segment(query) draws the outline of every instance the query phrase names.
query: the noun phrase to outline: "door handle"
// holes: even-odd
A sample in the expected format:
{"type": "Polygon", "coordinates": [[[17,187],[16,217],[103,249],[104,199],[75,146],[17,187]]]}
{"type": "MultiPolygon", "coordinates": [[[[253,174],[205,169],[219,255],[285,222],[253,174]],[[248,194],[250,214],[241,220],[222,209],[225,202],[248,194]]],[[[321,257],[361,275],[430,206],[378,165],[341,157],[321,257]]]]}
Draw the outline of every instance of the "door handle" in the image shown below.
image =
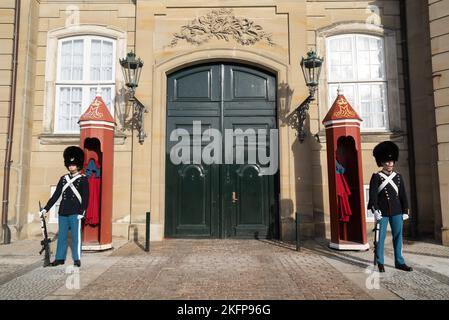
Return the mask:
{"type": "Polygon", "coordinates": [[[235,203],[238,201],[235,190],[233,193],[232,191],[232,202],[235,203]]]}

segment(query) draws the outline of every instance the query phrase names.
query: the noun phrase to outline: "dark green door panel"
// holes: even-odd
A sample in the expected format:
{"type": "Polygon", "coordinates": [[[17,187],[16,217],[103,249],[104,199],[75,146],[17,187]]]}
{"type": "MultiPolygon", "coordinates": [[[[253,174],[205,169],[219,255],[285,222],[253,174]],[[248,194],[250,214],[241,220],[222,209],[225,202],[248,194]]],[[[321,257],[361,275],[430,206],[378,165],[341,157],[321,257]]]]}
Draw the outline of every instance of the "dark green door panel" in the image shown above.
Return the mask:
{"type": "MultiPolygon", "coordinates": [[[[259,163],[258,158],[254,159],[250,159],[248,155],[248,150],[252,147],[257,150],[256,146],[253,146],[251,142],[247,141],[243,146],[238,143],[234,144],[233,152],[234,164],[228,164],[223,166],[223,171],[227,179],[223,181],[223,190],[227,194],[223,203],[223,211],[228,219],[226,219],[226,233],[227,237],[258,237],[263,238],[274,237],[275,227],[275,219],[272,215],[275,205],[275,180],[273,176],[269,175],[261,175],[261,170],[265,165],[259,163]],[[237,164],[242,162],[242,157],[244,160],[244,164],[237,164]]],[[[276,128],[276,122],[274,117],[225,117],[224,122],[224,128],[236,130],[240,129],[242,133],[256,132],[261,129],[268,130],[276,128]]],[[[270,146],[268,137],[266,137],[266,150],[262,151],[267,155],[269,155],[270,146]]],[[[258,135],[256,139],[261,139],[258,135]]]]}
{"type": "Polygon", "coordinates": [[[176,72],[168,76],[167,109],[167,149],[166,172],[166,220],[165,228],[167,237],[207,237],[214,238],[237,237],[241,238],[256,237],[265,238],[277,236],[277,184],[278,175],[270,176],[260,175],[261,164],[248,157],[248,150],[256,148],[255,141],[243,137],[244,144],[232,146],[234,163],[226,164],[224,142],[221,150],[223,157],[219,164],[205,164],[201,158],[193,156],[194,146],[203,148],[209,143],[209,139],[193,139],[194,121],[201,121],[201,132],[207,129],[217,129],[224,135],[226,129],[241,129],[243,134],[260,129],[276,129],[275,78],[266,72],[238,65],[224,64],[198,66],[176,72]],[[174,129],[183,129],[190,137],[190,157],[188,163],[174,164],[170,156],[170,151],[180,140],[170,141],[170,136],[174,129]],[[244,164],[236,161],[243,156],[244,164]]]}
{"type": "Polygon", "coordinates": [[[206,116],[219,117],[221,110],[221,77],[219,64],[218,65],[204,66],[191,69],[183,70],[169,76],[167,87],[168,91],[167,114],[168,117],[175,116],[186,116],[193,117],[197,116],[201,117],[206,116]]]}
{"type": "Polygon", "coordinates": [[[274,77],[266,73],[240,66],[228,65],[224,65],[223,98],[223,102],[224,116],[238,116],[242,117],[263,116],[276,116],[275,79],[274,77]]]}
{"type": "MultiPolygon", "coordinates": [[[[182,163],[175,165],[170,157],[167,153],[166,170],[166,232],[168,237],[218,237],[218,205],[217,207],[219,193],[218,174],[218,165],[207,165],[202,163],[201,159],[195,159],[191,153],[188,163],[182,163]]],[[[217,129],[219,125],[219,119],[210,117],[170,117],[167,126],[167,152],[171,151],[173,146],[177,144],[180,140],[171,141],[170,133],[177,129],[181,129],[186,130],[193,144],[193,130],[194,121],[201,121],[201,131],[214,128],[217,129]]],[[[200,142],[200,146],[204,146],[205,142],[200,142]]]]}

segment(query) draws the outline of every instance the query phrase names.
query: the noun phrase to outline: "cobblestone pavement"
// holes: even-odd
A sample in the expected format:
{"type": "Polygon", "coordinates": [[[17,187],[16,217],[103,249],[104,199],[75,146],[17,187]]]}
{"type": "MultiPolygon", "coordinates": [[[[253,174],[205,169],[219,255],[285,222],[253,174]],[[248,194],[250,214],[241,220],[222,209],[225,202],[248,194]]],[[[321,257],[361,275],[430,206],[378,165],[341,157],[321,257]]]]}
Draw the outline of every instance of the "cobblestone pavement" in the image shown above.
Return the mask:
{"type": "Polygon", "coordinates": [[[125,256],[74,297],[80,299],[248,299],[369,299],[370,297],[346,279],[335,276],[337,271],[317,255],[308,253],[297,253],[291,249],[255,240],[167,240],[153,246],[150,255],[145,254],[141,249],[131,243],[114,254],[125,256]]]}
{"type": "MultiPolygon", "coordinates": [[[[404,241],[403,252],[407,264],[413,266],[414,272],[404,272],[394,268],[393,250],[391,243],[386,245],[385,252],[385,259],[386,273],[380,275],[380,285],[392,292],[402,299],[413,300],[449,300],[449,248],[431,243],[404,241]]],[[[328,259],[336,259],[344,262],[346,268],[360,271],[374,268],[372,265],[373,257],[373,250],[362,252],[353,252],[337,253],[327,247],[325,242],[308,244],[314,252],[328,257],[328,259]]]]}
{"type": "Polygon", "coordinates": [[[195,299],[279,299],[284,300],[321,299],[449,299],[449,271],[445,264],[449,255],[449,248],[425,243],[405,244],[404,254],[415,268],[415,272],[407,273],[393,269],[392,250],[387,244],[386,255],[387,273],[380,275],[380,290],[369,290],[366,285],[367,273],[372,263],[372,251],[362,252],[339,252],[328,249],[327,242],[311,241],[304,243],[300,252],[296,252],[293,245],[275,241],[249,240],[179,240],[171,239],[151,244],[151,253],[144,252],[136,243],[122,241],[116,250],[99,253],[83,253],[82,266],[79,270],[72,267],[70,257],[65,265],[52,268],[43,268],[41,258],[29,248],[35,243],[20,242],[14,251],[12,247],[0,246],[0,299],[195,299]]]}
{"type": "Polygon", "coordinates": [[[0,246],[0,285],[1,285],[30,271],[42,265],[41,261],[42,259],[38,253],[41,247],[39,241],[26,240],[15,243],[13,246],[0,246]]]}

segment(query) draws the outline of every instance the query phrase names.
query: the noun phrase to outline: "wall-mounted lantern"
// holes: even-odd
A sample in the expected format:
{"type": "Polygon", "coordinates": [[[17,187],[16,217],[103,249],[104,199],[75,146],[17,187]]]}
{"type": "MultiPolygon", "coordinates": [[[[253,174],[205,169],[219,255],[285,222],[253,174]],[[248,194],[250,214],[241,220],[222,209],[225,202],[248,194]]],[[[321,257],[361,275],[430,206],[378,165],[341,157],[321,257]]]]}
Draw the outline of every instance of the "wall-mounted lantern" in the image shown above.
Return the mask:
{"type": "Polygon", "coordinates": [[[309,109],[311,101],[315,100],[315,93],[317,89],[319,83],[319,79],[324,58],[318,57],[316,53],[312,50],[307,53],[307,58],[302,58],[301,62],[301,66],[304,76],[306,84],[309,89],[309,96],[298,106],[294,112],[296,116],[296,122],[295,127],[297,131],[297,135],[300,142],[303,143],[305,139],[306,135],[304,127],[304,123],[306,119],[308,109],[309,109]]]}
{"type": "Polygon", "coordinates": [[[133,120],[138,132],[139,143],[143,144],[144,140],[147,135],[144,131],[144,113],[147,113],[148,111],[142,103],[135,96],[135,91],[138,86],[139,81],[141,72],[143,66],[143,62],[140,58],[136,58],[136,55],[132,51],[128,53],[126,58],[119,60],[122,68],[124,78],[127,86],[129,90],[129,100],[132,104],[133,108],[133,120]]]}

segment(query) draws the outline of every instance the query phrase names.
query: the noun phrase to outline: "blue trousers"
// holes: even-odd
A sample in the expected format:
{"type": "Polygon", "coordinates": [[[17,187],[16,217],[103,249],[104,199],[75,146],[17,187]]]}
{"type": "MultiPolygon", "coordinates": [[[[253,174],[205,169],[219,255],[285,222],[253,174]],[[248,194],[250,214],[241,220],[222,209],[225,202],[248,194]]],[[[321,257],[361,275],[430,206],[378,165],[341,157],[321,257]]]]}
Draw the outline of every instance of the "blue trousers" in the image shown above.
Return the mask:
{"type": "Polygon", "coordinates": [[[65,260],[67,252],[67,242],[69,228],[71,232],[72,246],[72,256],[73,260],[80,260],[81,252],[81,220],[79,220],[77,214],[71,214],[73,215],[63,216],[59,215],[58,221],[59,225],[59,231],[57,245],[56,256],[56,260],[65,260]]]}
{"type": "Polygon", "coordinates": [[[384,264],[384,245],[386,237],[388,224],[389,222],[392,231],[393,243],[394,250],[395,266],[402,265],[406,263],[402,255],[402,241],[403,219],[402,214],[389,217],[383,217],[379,222],[379,238],[377,246],[377,260],[379,264],[384,264]]]}

